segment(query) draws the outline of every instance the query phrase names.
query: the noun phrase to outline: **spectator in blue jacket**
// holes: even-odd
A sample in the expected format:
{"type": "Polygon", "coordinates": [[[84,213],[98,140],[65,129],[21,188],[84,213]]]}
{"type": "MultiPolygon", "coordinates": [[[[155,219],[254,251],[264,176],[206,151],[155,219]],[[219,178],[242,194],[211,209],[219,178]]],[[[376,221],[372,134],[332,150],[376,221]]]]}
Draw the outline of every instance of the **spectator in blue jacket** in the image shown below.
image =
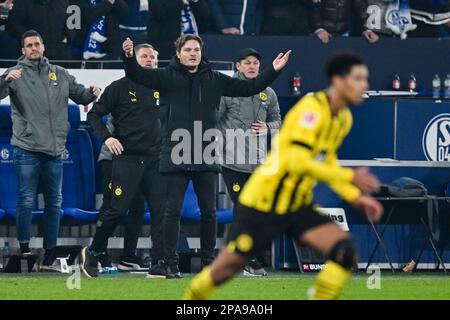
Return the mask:
{"type": "Polygon", "coordinates": [[[217,31],[223,34],[238,35],[252,35],[259,34],[262,22],[263,8],[261,0],[208,0],[212,17],[216,27],[217,31]]]}

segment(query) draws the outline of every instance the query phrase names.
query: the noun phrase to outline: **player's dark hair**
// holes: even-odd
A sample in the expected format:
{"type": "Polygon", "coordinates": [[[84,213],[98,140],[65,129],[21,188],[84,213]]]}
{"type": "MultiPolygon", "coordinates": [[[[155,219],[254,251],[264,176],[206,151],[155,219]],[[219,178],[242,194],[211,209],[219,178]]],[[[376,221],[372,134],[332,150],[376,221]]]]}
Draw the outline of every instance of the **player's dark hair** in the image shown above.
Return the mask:
{"type": "Polygon", "coordinates": [[[331,80],[334,76],[345,77],[350,73],[352,68],[359,65],[365,65],[364,60],[359,56],[355,54],[351,53],[339,53],[333,55],[328,61],[325,68],[326,74],[328,79],[331,80]]]}
{"type": "Polygon", "coordinates": [[[186,35],[181,35],[175,42],[175,48],[177,52],[181,52],[181,50],[186,43],[186,42],[190,40],[194,40],[198,42],[200,44],[200,48],[203,48],[203,40],[199,36],[192,34],[184,34],[186,35]]]}
{"type": "Polygon", "coordinates": [[[41,35],[35,30],[28,30],[22,35],[21,40],[21,45],[23,49],[24,47],[24,43],[26,38],[33,37],[39,37],[39,38],[42,44],[43,42],[43,40],[41,35]]]}
{"type": "Polygon", "coordinates": [[[143,44],[138,44],[140,45],[135,46],[134,50],[136,53],[137,54],[139,50],[144,48],[151,49],[152,49],[158,57],[159,53],[151,44],[145,43],[141,43],[143,44]]]}

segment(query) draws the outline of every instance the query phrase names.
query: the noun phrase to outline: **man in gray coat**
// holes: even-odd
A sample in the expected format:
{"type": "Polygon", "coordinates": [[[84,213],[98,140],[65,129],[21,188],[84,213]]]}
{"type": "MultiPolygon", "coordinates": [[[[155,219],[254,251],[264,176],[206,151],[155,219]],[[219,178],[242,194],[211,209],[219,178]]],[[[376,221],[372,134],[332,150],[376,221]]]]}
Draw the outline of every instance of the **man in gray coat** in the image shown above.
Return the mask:
{"type": "Polygon", "coordinates": [[[11,143],[14,147],[14,161],[17,173],[19,193],[16,216],[18,238],[22,255],[30,254],[29,244],[33,205],[40,181],[44,196],[45,208],[43,221],[44,229],[44,248],[46,252],[43,265],[51,264],[51,251],[56,245],[59,229],[59,221],[62,198],[62,161],[61,156],[65,149],[66,138],[70,128],[67,109],[69,98],[79,104],[88,104],[96,99],[100,92],[99,88],[92,86],[88,89],[77,82],[64,68],[50,64],[48,60],[44,55],[45,47],[39,33],[33,30],[28,30],[22,37],[22,50],[23,56],[19,58],[17,65],[7,70],[0,78],[0,100],[10,95],[13,132],[11,143]]]}
{"type": "MultiPolygon", "coordinates": [[[[219,128],[224,138],[224,148],[222,172],[227,188],[233,203],[237,204],[238,197],[241,189],[257,166],[264,161],[268,143],[268,134],[274,134],[281,125],[281,116],[277,97],[272,88],[268,87],[252,97],[222,97],[219,109],[219,128]]],[[[241,51],[236,61],[237,71],[234,76],[241,79],[253,79],[259,74],[261,56],[255,49],[247,48],[241,51]]],[[[244,275],[259,276],[267,274],[255,258],[244,269],[244,275]]]]}

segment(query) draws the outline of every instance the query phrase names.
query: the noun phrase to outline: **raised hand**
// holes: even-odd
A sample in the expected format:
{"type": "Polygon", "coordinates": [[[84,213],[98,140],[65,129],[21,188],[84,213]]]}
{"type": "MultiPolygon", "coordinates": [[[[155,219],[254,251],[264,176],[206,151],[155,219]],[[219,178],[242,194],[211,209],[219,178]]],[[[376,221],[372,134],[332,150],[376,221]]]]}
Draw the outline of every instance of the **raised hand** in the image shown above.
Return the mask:
{"type": "Polygon", "coordinates": [[[125,41],[123,43],[123,51],[124,51],[126,56],[128,57],[132,57],[133,55],[133,51],[134,45],[132,40],[128,37],[127,37],[125,41]]]}
{"type": "Polygon", "coordinates": [[[290,53],[291,55],[292,50],[290,50],[285,53],[281,53],[274,59],[273,64],[275,71],[278,71],[285,67],[289,59],[290,53]]]}
{"type": "Polygon", "coordinates": [[[22,74],[22,68],[18,69],[11,70],[5,78],[6,81],[11,81],[16,80],[20,78],[21,78],[22,74]]]}

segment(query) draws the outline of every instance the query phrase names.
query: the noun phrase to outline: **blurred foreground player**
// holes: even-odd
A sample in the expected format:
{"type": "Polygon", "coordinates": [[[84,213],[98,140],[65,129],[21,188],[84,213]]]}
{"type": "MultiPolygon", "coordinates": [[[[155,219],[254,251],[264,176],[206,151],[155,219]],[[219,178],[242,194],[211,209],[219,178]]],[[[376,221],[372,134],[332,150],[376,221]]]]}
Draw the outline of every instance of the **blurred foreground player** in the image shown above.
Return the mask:
{"type": "Polygon", "coordinates": [[[245,266],[247,260],[271,244],[274,238],[283,232],[287,232],[301,243],[308,245],[329,257],[325,267],[318,275],[314,286],[309,293],[310,299],[336,299],[350,276],[350,270],[356,261],[356,252],[349,235],[318,210],[317,206],[313,204],[313,189],[317,182],[327,183],[341,197],[375,221],[381,218],[383,210],[380,203],[366,194],[376,191],[379,187],[379,181],[364,168],[352,169],[340,167],[337,160],[337,150],[352,127],[352,116],[347,104],[361,104],[363,92],[368,88],[368,70],[362,59],[352,54],[337,54],[327,64],[326,71],[331,85],[327,90],[308,95],[299,101],[287,115],[266,162],[254,172],[241,192],[228,244],[210,267],[206,267],[191,282],[185,294],[184,299],[208,299],[218,286],[230,279],[245,266]]]}

